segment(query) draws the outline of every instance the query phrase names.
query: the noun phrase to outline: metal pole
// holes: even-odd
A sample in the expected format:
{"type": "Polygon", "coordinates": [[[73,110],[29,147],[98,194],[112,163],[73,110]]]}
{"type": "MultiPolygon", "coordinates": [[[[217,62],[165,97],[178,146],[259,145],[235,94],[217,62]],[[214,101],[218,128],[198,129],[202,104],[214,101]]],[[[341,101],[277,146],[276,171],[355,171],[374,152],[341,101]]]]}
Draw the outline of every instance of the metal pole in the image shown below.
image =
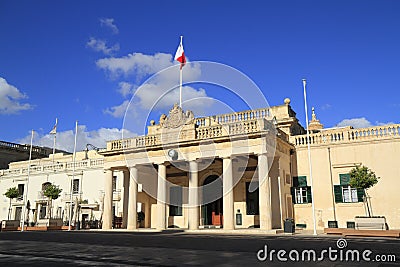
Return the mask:
{"type": "Polygon", "coordinates": [[[312,165],[311,158],[310,143],[309,130],[308,113],[307,106],[306,87],[306,79],[303,79],[303,88],[304,94],[305,114],[306,118],[307,138],[308,155],[309,167],[310,178],[311,188],[312,206],[313,226],[313,234],[317,236],[316,226],[315,207],[314,188],[313,184],[312,171],[312,165]]]}
{"type": "Polygon", "coordinates": [[[72,230],[71,229],[72,213],[73,192],[73,182],[75,174],[75,170],[76,152],[77,137],[78,129],[78,121],[76,121],[75,130],[74,151],[73,149],[73,172],[71,180],[70,191],[70,207],[69,220],[68,231],[72,230]]]}
{"type": "Polygon", "coordinates": [[[53,145],[53,154],[52,158],[53,164],[53,166],[55,161],[54,156],[55,152],[56,138],[56,134],[54,134],[53,145]]]}
{"type": "MultiPolygon", "coordinates": [[[[180,105],[179,105],[183,110],[182,103],[182,68],[183,70],[182,65],[182,64],[181,62],[180,69],[180,105]]],[[[180,46],[183,47],[183,36],[179,36],[181,37],[180,46]]]]}
{"type": "Polygon", "coordinates": [[[26,185],[25,196],[23,197],[24,201],[23,216],[23,218],[21,230],[22,232],[24,231],[24,227],[26,215],[26,209],[28,193],[29,183],[30,174],[30,170],[32,154],[33,140],[34,132],[32,129],[31,134],[30,151],[28,165],[27,183],[26,185]]]}
{"type": "Polygon", "coordinates": [[[180,106],[182,109],[182,67],[180,70],[180,106]]]}

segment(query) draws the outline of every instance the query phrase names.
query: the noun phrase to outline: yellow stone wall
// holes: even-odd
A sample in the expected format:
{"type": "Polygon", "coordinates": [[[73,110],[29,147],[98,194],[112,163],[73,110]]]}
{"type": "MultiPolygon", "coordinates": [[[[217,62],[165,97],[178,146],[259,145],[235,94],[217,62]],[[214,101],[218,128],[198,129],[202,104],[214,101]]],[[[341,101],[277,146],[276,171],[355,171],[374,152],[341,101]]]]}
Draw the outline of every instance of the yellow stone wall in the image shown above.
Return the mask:
{"type": "MultiPolygon", "coordinates": [[[[399,166],[400,140],[399,136],[395,137],[378,140],[371,140],[348,142],[339,142],[335,144],[326,145],[322,144],[311,145],[311,157],[313,173],[314,204],[315,204],[317,228],[322,228],[327,227],[328,221],[334,220],[334,208],[336,212],[336,217],[339,227],[346,227],[346,221],[354,221],[354,216],[366,216],[366,211],[363,203],[334,203],[333,189],[332,185],[339,185],[339,174],[348,173],[357,164],[365,165],[373,171],[380,177],[379,182],[368,191],[370,198],[373,216],[385,216],[390,229],[396,228],[400,229],[400,199],[399,188],[400,168],[399,166]],[[329,155],[328,148],[330,148],[331,160],[331,168],[329,162],[329,155]],[[332,182],[331,184],[330,167],[332,170],[332,182]]],[[[296,157],[297,161],[294,174],[299,176],[306,175],[308,185],[311,185],[310,181],[307,146],[296,147],[296,157]]],[[[296,224],[303,223],[307,224],[307,228],[312,229],[313,225],[311,204],[295,204],[294,208],[296,224]]]]}

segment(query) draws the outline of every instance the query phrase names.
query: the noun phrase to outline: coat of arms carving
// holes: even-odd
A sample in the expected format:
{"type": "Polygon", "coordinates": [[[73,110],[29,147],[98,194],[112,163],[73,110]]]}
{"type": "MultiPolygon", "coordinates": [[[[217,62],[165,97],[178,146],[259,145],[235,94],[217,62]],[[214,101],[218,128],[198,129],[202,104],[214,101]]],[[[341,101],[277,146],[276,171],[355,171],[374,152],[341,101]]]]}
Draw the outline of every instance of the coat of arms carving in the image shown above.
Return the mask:
{"type": "Polygon", "coordinates": [[[188,124],[192,123],[194,120],[194,116],[193,112],[188,110],[184,113],[181,107],[176,104],[174,104],[173,108],[169,111],[169,115],[167,116],[164,114],[161,115],[160,120],[160,126],[164,128],[177,128],[182,126],[188,124]]]}

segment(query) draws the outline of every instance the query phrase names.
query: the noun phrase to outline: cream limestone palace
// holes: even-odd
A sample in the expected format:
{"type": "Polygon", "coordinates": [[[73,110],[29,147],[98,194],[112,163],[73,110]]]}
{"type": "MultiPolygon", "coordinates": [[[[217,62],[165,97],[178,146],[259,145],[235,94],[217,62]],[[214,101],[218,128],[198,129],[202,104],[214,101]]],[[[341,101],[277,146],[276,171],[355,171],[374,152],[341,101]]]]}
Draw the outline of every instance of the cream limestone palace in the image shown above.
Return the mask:
{"type": "Polygon", "coordinates": [[[139,228],[153,228],[157,229],[180,228],[186,229],[221,228],[221,231],[248,228],[259,228],[271,233],[283,228],[285,218],[293,218],[297,228],[313,229],[312,205],[314,201],[317,229],[322,229],[335,220],[340,228],[352,227],[356,216],[366,216],[366,209],[362,192],[348,185],[349,171],[356,166],[366,165],[381,177],[377,185],[370,189],[368,201],[374,216],[384,216],[388,227],[392,229],[400,229],[400,196],[398,192],[400,172],[399,160],[400,146],[400,125],[396,124],[359,129],[348,127],[324,129],[314,113],[309,126],[313,184],[310,180],[306,134],[290,105],[290,99],[285,99],[283,105],[262,109],[199,118],[175,105],[168,114],[161,116],[158,122],[151,121],[146,135],[127,139],[108,141],[105,149],[77,152],[74,167],[71,154],[57,154],[31,161],[29,184],[27,185],[28,161],[11,162],[8,169],[0,170],[0,219],[7,220],[10,211],[11,220],[22,221],[24,209],[30,225],[49,225],[50,212],[59,224],[67,225],[70,219],[74,226],[79,224],[81,228],[100,228],[104,229],[123,228],[131,230],[139,228]],[[48,183],[59,185],[62,190],[61,196],[51,204],[42,192],[48,183]],[[23,196],[26,192],[29,204],[25,210],[23,198],[12,199],[9,211],[10,200],[3,195],[9,187],[17,187],[23,196]],[[314,199],[310,198],[312,188],[314,193],[314,199]]]}

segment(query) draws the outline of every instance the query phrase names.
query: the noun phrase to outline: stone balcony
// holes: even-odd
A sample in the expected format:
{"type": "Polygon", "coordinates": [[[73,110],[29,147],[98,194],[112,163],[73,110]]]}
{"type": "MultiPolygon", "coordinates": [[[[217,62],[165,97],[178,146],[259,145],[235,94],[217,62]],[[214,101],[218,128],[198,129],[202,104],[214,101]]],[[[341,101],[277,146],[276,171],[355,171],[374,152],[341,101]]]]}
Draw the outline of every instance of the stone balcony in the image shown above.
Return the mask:
{"type": "MultiPolygon", "coordinates": [[[[148,134],[143,136],[118,140],[107,141],[107,146],[105,151],[100,151],[103,153],[145,148],[156,148],[162,145],[170,145],[179,143],[198,142],[205,140],[211,139],[216,141],[228,138],[233,138],[243,136],[251,137],[251,135],[259,135],[262,133],[267,133],[276,128],[271,121],[272,115],[269,108],[260,109],[198,118],[191,117],[190,112],[185,114],[180,108],[175,106],[170,112],[169,117],[165,116],[160,118],[160,124],[155,124],[153,120],[148,128],[148,134]]],[[[286,135],[282,132],[281,138],[286,138],[286,135]]]]}
{"type": "MultiPolygon", "coordinates": [[[[360,128],[354,129],[350,127],[328,129],[322,130],[317,133],[310,134],[308,139],[311,146],[316,145],[332,144],[345,143],[350,143],[372,141],[378,141],[390,139],[400,139],[400,124],[389,124],[391,125],[377,126],[366,128],[360,128]]],[[[296,136],[291,136],[290,141],[297,147],[302,147],[307,146],[307,135],[298,135],[296,136]]]]}
{"type": "MultiPolygon", "coordinates": [[[[63,163],[58,163],[42,165],[31,165],[30,170],[29,169],[30,174],[45,173],[68,171],[72,171],[74,163],[72,162],[61,162],[63,163]]],[[[97,159],[90,159],[78,161],[75,162],[75,167],[76,171],[81,169],[92,168],[96,168],[104,165],[104,158],[99,158],[97,159]]],[[[19,168],[0,170],[0,176],[9,176],[28,175],[28,167],[19,168]]]]}
{"type": "Polygon", "coordinates": [[[178,132],[167,132],[125,139],[111,141],[107,142],[107,147],[106,152],[115,151],[119,151],[127,149],[134,149],[156,147],[161,145],[172,144],[191,141],[199,141],[209,139],[214,139],[231,138],[236,136],[245,135],[258,134],[273,129],[273,125],[265,119],[254,119],[250,120],[209,126],[204,126],[182,129],[178,132]]]}

